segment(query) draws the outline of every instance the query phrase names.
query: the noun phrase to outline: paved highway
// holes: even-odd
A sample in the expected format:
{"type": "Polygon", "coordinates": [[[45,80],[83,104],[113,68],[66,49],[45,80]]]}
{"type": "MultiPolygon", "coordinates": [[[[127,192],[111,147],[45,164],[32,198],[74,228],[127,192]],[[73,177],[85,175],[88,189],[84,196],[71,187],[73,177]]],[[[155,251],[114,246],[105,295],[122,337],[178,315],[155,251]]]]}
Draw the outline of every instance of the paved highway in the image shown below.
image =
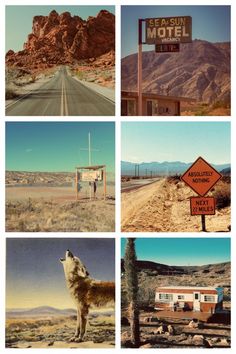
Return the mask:
{"type": "Polygon", "coordinates": [[[52,79],[35,90],[26,95],[23,96],[6,107],[6,115],[9,116],[111,116],[115,114],[115,107],[114,103],[100,95],[94,91],[86,87],[75,79],[68,75],[66,67],[61,67],[52,79]]]}

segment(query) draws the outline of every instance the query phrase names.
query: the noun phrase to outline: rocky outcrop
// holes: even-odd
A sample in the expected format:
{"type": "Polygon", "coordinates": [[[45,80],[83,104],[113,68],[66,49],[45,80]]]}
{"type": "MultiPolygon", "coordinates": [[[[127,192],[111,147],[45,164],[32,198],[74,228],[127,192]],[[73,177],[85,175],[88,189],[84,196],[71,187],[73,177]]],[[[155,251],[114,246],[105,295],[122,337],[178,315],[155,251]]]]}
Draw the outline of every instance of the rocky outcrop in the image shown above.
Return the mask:
{"type": "Polygon", "coordinates": [[[100,11],[96,17],[89,17],[86,21],[78,16],[73,16],[68,12],[59,14],[54,10],[47,16],[36,16],[33,18],[32,33],[28,35],[27,41],[24,43],[23,50],[16,53],[12,50],[9,50],[6,55],[6,65],[16,67],[27,67],[34,69],[41,67],[50,67],[55,65],[68,64],[76,64],[80,59],[96,58],[115,49],[115,16],[109,12],[105,10],[100,11]]]}

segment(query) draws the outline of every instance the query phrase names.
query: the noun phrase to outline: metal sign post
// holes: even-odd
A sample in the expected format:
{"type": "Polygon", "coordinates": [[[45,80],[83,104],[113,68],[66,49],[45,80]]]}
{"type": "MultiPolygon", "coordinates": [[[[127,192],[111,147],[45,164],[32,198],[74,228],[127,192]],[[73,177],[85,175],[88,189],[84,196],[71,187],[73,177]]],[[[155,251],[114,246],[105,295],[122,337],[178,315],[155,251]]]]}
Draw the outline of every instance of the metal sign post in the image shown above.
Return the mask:
{"type": "Polygon", "coordinates": [[[138,115],[141,116],[142,116],[142,25],[143,19],[139,19],[138,22],[138,115]]]}
{"type": "Polygon", "coordinates": [[[202,230],[202,232],[206,232],[207,231],[206,228],[205,215],[201,215],[202,230]]]}
{"type": "MultiPolygon", "coordinates": [[[[93,165],[92,164],[91,152],[94,151],[100,151],[96,149],[91,149],[91,140],[90,131],[88,134],[88,148],[81,148],[80,150],[88,151],[89,155],[89,166],[93,165]]],[[[92,184],[90,184],[90,200],[92,200],[92,184]]]]}

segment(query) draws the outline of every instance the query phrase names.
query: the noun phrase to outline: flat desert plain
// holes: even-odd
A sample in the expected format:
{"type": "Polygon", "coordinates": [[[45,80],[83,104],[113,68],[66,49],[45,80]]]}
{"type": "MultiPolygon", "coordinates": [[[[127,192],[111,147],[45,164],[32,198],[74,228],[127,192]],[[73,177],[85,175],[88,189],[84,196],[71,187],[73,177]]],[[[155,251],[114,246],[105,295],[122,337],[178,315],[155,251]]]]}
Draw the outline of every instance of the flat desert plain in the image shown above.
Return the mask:
{"type": "Polygon", "coordinates": [[[42,231],[49,232],[51,231],[94,232],[98,231],[111,232],[115,230],[115,183],[108,181],[107,188],[106,201],[103,197],[103,187],[99,182],[97,188],[96,199],[90,200],[90,195],[88,183],[82,185],[79,195],[79,201],[76,200],[76,196],[75,187],[73,187],[73,175],[71,174],[65,178],[65,174],[40,174],[40,181],[34,179],[34,173],[30,173],[32,174],[21,172],[17,178],[12,178],[12,171],[10,180],[10,174],[7,174],[6,185],[6,231],[14,231],[27,232],[42,231]]]}
{"type": "Polygon", "coordinates": [[[90,314],[89,317],[85,339],[83,343],[70,342],[70,339],[74,334],[76,323],[76,315],[63,315],[65,316],[50,314],[46,315],[40,315],[40,308],[34,310],[39,313],[34,316],[28,316],[26,312],[23,314],[18,313],[12,316],[11,313],[7,313],[6,324],[6,347],[9,348],[87,348],[114,348],[115,342],[115,321],[114,312],[110,311],[96,312],[90,314]]]}
{"type": "MultiPolygon", "coordinates": [[[[190,197],[197,196],[194,192],[181,181],[179,177],[169,177],[167,178],[157,178],[153,181],[143,185],[141,184],[134,186],[132,180],[123,183],[122,187],[121,204],[121,223],[122,231],[127,232],[194,232],[201,231],[201,216],[191,216],[190,211],[190,197]]],[[[230,230],[230,216],[231,212],[230,203],[230,177],[223,177],[207,195],[216,197],[216,215],[206,216],[206,227],[208,232],[226,232],[230,230]]]]}

